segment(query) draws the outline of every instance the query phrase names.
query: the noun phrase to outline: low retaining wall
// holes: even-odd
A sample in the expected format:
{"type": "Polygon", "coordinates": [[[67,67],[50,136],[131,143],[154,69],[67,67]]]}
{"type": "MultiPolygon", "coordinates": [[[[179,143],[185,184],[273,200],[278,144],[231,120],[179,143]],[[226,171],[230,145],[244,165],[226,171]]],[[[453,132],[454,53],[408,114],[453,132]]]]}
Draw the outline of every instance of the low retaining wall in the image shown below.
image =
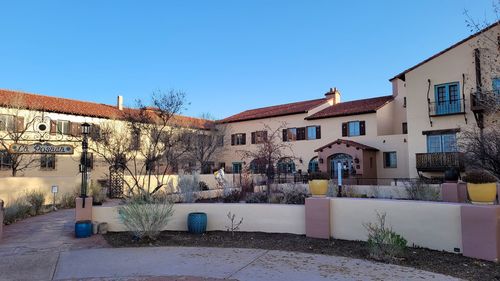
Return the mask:
{"type": "MultiPolygon", "coordinates": [[[[240,227],[240,231],[250,231],[277,233],[282,233],[305,234],[305,213],[303,205],[258,204],[226,203],[182,203],[174,205],[174,214],[165,230],[183,231],[187,231],[187,217],[190,212],[206,212],[208,217],[207,231],[221,230],[225,231],[230,223],[227,217],[228,212],[235,214],[238,221],[243,217],[243,222],[240,227]]],[[[124,231],[126,230],[120,221],[117,211],[119,207],[94,207],[92,212],[94,221],[103,222],[108,222],[108,231],[124,231]]]]}
{"type": "MultiPolygon", "coordinates": [[[[407,239],[410,245],[451,252],[461,251],[462,245],[460,214],[460,204],[416,201],[343,198],[330,198],[330,216],[331,234],[333,238],[349,240],[367,240],[367,232],[362,224],[370,222],[376,222],[376,213],[387,213],[387,224],[407,239]]],[[[217,230],[225,230],[229,223],[227,212],[235,213],[236,217],[244,219],[239,231],[255,231],[275,233],[282,233],[305,234],[305,207],[301,205],[267,204],[251,204],[237,203],[233,204],[221,203],[184,203],[174,205],[175,213],[165,230],[187,231],[187,215],[191,212],[205,212],[208,216],[208,231],[217,230]]],[[[126,231],[119,219],[116,206],[114,207],[93,207],[93,220],[101,222],[108,222],[110,231],[126,231]]]]}
{"type": "Polygon", "coordinates": [[[396,232],[403,235],[404,238],[408,240],[408,244],[437,250],[442,250],[450,252],[455,252],[457,248],[462,252],[462,245],[461,222],[460,210],[461,204],[421,201],[396,200],[356,199],[354,198],[332,198],[330,207],[331,213],[331,232],[333,237],[338,239],[367,241],[367,232],[363,224],[369,222],[376,222],[376,213],[386,213],[386,222],[396,232]]]}

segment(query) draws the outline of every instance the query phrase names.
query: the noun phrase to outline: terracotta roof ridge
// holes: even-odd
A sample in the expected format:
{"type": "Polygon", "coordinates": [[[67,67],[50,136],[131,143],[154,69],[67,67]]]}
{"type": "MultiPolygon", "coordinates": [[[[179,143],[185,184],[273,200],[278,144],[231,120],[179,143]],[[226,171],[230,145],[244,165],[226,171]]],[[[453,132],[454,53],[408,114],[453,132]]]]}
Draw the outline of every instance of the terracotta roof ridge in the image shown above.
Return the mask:
{"type": "MultiPolygon", "coordinates": [[[[2,88],[0,88],[0,92],[4,91],[5,92],[17,93],[19,94],[31,96],[36,96],[54,99],[59,99],[74,102],[86,103],[90,104],[106,106],[112,107],[113,108],[117,108],[115,107],[117,106],[108,104],[100,103],[89,101],[80,100],[72,98],[61,97],[55,96],[50,96],[45,94],[41,94],[37,93],[27,92],[2,88]]],[[[137,108],[124,107],[124,109],[135,109],[137,108]]]]}
{"type": "MultiPolygon", "coordinates": [[[[308,100],[294,102],[279,104],[268,106],[256,108],[244,110],[244,111],[237,113],[238,114],[250,111],[257,110],[267,109],[269,108],[283,106],[287,106],[301,103],[314,102],[323,100],[327,101],[326,100],[325,98],[320,98],[316,99],[308,100]]],[[[234,115],[236,115],[235,113],[234,115]]]]}

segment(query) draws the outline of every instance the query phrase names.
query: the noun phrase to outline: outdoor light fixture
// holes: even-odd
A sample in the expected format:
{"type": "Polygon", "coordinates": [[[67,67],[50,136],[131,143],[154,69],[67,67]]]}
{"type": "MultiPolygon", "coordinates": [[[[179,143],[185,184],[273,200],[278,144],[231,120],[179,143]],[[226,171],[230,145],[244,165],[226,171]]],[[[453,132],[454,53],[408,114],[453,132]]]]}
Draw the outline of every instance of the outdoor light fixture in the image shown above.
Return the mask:
{"type": "Polygon", "coordinates": [[[90,129],[90,124],[85,122],[81,126],[81,131],[83,135],[82,144],[82,156],[80,166],[80,171],[82,175],[81,188],[81,193],[80,197],[82,198],[82,208],[85,208],[85,198],[87,197],[88,167],[88,136],[90,129]]]}

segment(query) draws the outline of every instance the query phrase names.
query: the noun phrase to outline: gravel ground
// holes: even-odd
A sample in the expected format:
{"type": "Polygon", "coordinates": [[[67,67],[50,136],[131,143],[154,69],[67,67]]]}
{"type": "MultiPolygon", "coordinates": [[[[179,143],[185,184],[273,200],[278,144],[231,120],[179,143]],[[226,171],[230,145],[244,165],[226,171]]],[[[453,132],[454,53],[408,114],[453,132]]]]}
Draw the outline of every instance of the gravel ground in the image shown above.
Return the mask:
{"type": "MultiPolygon", "coordinates": [[[[303,235],[251,232],[237,232],[232,235],[228,232],[220,231],[215,231],[200,235],[196,235],[185,232],[164,231],[156,241],[135,241],[131,234],[126,232],[109,233],[103,236],[112,247],[138,247],[171,246],[204,247],[256,248],[261,249],[291,251],[348,257],[364,259],[368,259],[366,242],[338,240],[334,239],[328,240],[308,238],[303,235]]],[[[419,248],[408,248],[407,258],[392,262],[395,264],[443,274],[469,280],[500,280],[500,264],[469,258],[462,255],[419,248]]]]}

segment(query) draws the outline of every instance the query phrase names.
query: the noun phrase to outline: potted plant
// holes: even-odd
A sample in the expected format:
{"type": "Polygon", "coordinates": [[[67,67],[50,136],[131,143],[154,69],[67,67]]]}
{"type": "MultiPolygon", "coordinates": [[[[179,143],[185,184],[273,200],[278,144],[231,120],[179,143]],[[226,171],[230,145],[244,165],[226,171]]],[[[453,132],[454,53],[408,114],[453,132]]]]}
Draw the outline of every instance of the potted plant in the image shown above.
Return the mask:
{"type": "Polygon", "coordinates": [[[323,172],[313,172],[315,173],[310,173],[308,177],[309,181],[309,189],[313,197],[325,197],[328,191],[328,182],[329,178],[328,174],[327,174],[323,172]]]}
{"type": "Polygon", "coordinates": [[[466,175],[463,179],[467,184],[467,191],[470,199],[473,204],[494,204],[497,195],[496,178],[490,174],[484,171],[480,170],[473,170],[466,173],[466,175]]]}
{"type": "Polygon", "coordinates": [[[188,230],[190,233],[197,234],[201,234],[205,232],[206,232],[207,224],[207,214],[203,212],[193,212],[188,214],[188,220],[187,218],[188,226],[188,230]]]}

